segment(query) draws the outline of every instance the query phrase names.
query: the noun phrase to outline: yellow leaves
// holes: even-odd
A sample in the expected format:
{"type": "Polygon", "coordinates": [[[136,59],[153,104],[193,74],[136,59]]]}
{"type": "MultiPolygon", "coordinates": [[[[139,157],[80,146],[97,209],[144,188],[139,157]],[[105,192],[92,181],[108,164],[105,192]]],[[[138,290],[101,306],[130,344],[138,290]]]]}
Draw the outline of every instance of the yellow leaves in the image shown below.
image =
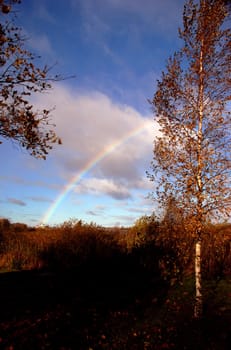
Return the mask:
{"type": "Polygon", "coordinates": [[[24,62],[24,60],[20,58],[17,58],[14,62],[14,66],[17,68],[19,68],[24,62]]]}
{"type": "Polygon", "coordinates": [[[40,71],[40,74],[41,78],[45,79],[46,77],[46,72],[42,71],[40,71]]]}

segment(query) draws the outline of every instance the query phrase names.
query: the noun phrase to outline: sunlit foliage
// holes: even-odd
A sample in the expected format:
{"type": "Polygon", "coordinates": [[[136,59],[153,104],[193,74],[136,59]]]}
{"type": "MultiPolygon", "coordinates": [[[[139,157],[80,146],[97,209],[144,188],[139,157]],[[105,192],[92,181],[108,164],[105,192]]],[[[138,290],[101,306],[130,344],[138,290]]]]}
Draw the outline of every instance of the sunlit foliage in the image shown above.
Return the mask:
{"type": "Polygon", "coordinates": [[[161,134],[154,142],[154,155],[152,165],[153,172],[149,175],[155,186],[154,198],[158,200],[161,207],[166,208],[171,198],[173,198],[185,222],[189,225],[188,230],[195,238],[195,269],[196,291],[195,318],[200,316],[202,308],[201,281],[201,244],[207,223],[212,217],[218,219],[230,216],[231,212],[230,182],[231,166],[231,114],[230,110],[231,90],[231,40],[230,17],[229,9],[223,0],[204,0],[196,1],[190,0],[185,3],[183,14],[183,25],[179,32],[179,36],[182,41],[182,48],[169,58],[166,68],[157,84],[157,88],[152,102],[155,118],[159,125],[161,134]]]}
{"type": "Polygon", "coordinates": [[[231,208],[230,195],[231,147],[230,131],[231,125],[230,107],[228,103],[231,98],[231,35],[229,14],[222,0],[201,0],[199,4],[190,1],[186,2],[183,15],[183,27],[180,31],[180,37],[183,42],[183,47],[170,58],[158,84],[152,103],[156,119],[160,126],[161,136],[154,142],[153,174],[149,174],[152,181],[159,184],[156,191],[160,204],[165,208],[171,196],[187,215],[191,215],[197,223],[197,230],[201,230],[201,226],[209,215],[229,215],[231,208]]]}
{"type": "Polygon", "coordinates": [[[38,58],[26,48],[26,38],[23,34],[21,29],[15,24],[15,15],[13,9],[16,5],[20,3],[20,0],[15,0],[11,1],[5,0],[0,2],[0,131],[1,143],[3,138],[12,140],[29,151],[33,156],[45,159],[49,151],[55,143],[61,143],[60,138],[56,136],[50,118],[50,110],[45,109],[41,110],[35,110],[31,101],[32,94],[45,92],[51,89],[51,82],[62,79],[59,75],[52,76],[50,73],[51,67],[45,66],[41,68],[37,66],[36,62],[38,58]]]}
{"type": "MultiPolygon", "coordinates": [[[[31,228],[21,223],[11,223],[6,219],[0,219],[0,270],[23,269],[61,269],[78,268],[86,266],[95,265],[99,262],[106,264],[113,260],[121,261],[122,265],[128,263],[127,257],[134,266],[141,265],[155,274],[157,265],[163,278],[170,283],[174,283],[193,273],[193,256],[191,249],[193,242],[192,236],[187,231],[182,220],[173,226],[168,220],[169,212],[173,210],[169,208],[164,219],[159,222],[154,217],[141,217],[131,228],[106,228],[92,224],[87,224],[80,220],[71,220],[59,226],[39,228],[31,228]]],[[[230,245],[231,235],[231,224],[224,224],[216,225],[208,224],[205,230],[203,264],[206,278],[222,278],[231,275],[231,249],[230,245]]]]}

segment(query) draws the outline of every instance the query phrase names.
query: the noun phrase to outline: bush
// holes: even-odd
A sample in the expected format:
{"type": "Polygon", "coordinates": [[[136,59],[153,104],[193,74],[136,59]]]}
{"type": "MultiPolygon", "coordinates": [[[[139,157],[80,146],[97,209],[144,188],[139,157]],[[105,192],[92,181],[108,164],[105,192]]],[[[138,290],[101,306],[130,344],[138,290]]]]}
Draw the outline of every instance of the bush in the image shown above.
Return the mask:
{"type": "Polygon", "coordinates": [[[92,224],[85,224],[80,221],[72,223],[74,222],[66,222],[62,225],[54,229],[59,239],[55,241],[42,251],[41,257],[46,267],[51,268],[63,269],[74,268],[98,263],[110,259],[118,253],[119,247],[113,236],[102,228],[92,224]]]}
{"type": "Polygon", "coordinates": [[[38,252],[36,244],[32,242],[22,233],[17,233],[10,231],[4,234],[4,239],[2,248],[2,252],[0,256],[0,269],[9,270],[13,270],[32,269],[36,266],[38,258],[38,252]]]}
{"type": "Polygon", "coordinates": [[[203,269],[205,277],[211,279],[221,279],[227,276],[231,276],[231,224],[225,224],[215,225],[209,224],[211,225],[207,225],[204,235],[203,246],[202,245],[203,252],[202,257],[203,269]]]}

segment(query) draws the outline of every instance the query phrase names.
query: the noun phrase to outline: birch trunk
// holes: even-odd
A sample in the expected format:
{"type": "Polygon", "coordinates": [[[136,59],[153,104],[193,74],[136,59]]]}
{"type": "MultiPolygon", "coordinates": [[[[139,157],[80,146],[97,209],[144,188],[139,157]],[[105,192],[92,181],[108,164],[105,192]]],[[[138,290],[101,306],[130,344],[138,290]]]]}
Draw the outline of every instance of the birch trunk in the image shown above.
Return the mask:
{"type": "Polygon", "coordinates": [[[201,281],[201,239],[199,238],[196,243],[195,248],[195,281],[196,293],[196,297],[194,309],[194,316],[197,320],[198,319],[202,316],[202,300],[201,281]]]}
{"type": "MultiPolygon", "coordinates": [[[[197,145],[197,176],[196,174],[197,182],[197,195],[196,193],[197,201],[197,218],[198,222],[197,233],[197,239],[195,247],[195,284],[196,294],[194,310],[194,317],[198,319],[202,316],[202,294],[201,285],[202,281],[201,274],[201,239],[203,216],[203,184],[202,177],[203,161],[202,150],[203,132],[204,110],[204,33],[202,33],[200,53],[199,62],[199,74],[198,97],[198,113],[199,111],[198,120],[197,145]]],[[[205,7],[205,1],[201,0],[201,8],[205,7]]]]}

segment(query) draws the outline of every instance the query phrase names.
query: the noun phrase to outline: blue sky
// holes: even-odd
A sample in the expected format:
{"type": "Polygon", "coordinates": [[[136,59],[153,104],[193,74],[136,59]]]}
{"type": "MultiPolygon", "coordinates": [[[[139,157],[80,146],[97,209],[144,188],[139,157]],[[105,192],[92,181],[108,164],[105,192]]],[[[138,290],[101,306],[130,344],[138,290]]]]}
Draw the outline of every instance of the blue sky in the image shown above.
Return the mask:
{"type": "Polygon", "coordinates": [[[146,171],[150,169],[153,141],[158,132],[158,127],[154,122],[152,112],[147,100],[152,98],[155,91],[156,81],[165,67],[167,58],[179,47],[178,30],[182,20],[183,0],[39,0],[22,0],[22,4],[18,6],[17,20],[28,38],[28,46],[31,51],[41,56],[40,64],[54,65],[53,72],[75,77],[54,84],[52,90],[47,94],[32,96],[35,108],[53,108],[52,119],[56,125],[56,132],[62,139],[64,145],[55,147],[48,156],[46,161],[35,159],[10,141],[0,145],[1,158],[0,189],[0,216],[8,218],[13,222],[23,222],[33,226],[43,222],[52,225],[61,223],[71,218],[80,219],[106,226],[131,226],[138,218],[155,210],[155,203],[146,197],[155,185],[146,178],[146,171]]]}

